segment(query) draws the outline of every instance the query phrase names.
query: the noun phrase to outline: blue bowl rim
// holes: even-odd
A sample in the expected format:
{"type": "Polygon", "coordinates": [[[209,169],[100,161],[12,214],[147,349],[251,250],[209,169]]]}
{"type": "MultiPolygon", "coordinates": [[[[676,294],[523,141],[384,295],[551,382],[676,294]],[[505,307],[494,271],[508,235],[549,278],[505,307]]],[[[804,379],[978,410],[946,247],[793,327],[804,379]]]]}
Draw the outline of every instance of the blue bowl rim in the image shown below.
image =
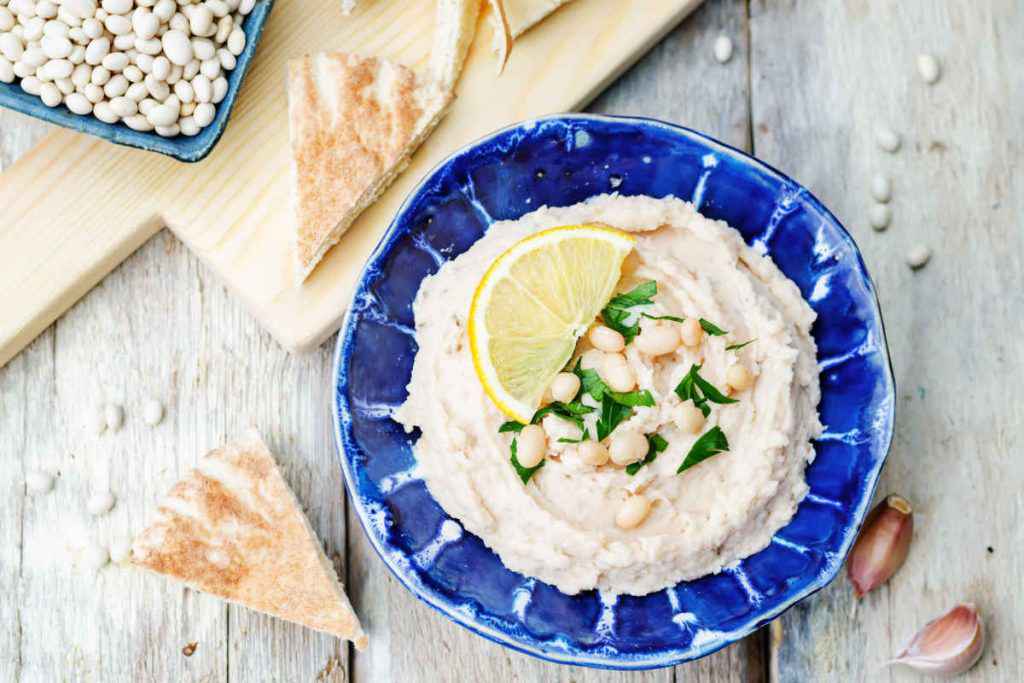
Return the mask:
{"type": "Polygon", "coordinates": [[[238,96],[255,55],[257,47],[273,7],[275,0],[259,0],[252,12],[244,18],[247,22],[251,16],[258,21],[246,31],[246,46],[238,57],[236,67],[231,71],[231,75],[238,74],[234,87],[230,85],[224,99],[218,104],[213,123],[212,137],[202,146],[177,148],[176,141],[198,141],[201,135],[190,137],[181,135],[170,138],[159,137],[155,132],[134,131],[120,122],[113,124],[104,122],[91,115],[82,116],[71,113],[64,104],[50,108],[37,98],[33,101],[25,102],[16,96],[7,92],[8,87],[21,90],[17,83],[0,83],[0,106],[47,123],[117,145],[161,154],[185,163],[199,162],[208,156],[216,146],[225,132],[238,96]]]}
{"type": "MultiPolygon", "coordinates": [[[[868,493],[853,514],[854,524],[847,530],[839,555],[830,572],[820,574],[806,587],[769,612],[755,617],[717,640],[683,651],[662,652],[616,661],[597,656],[585,657],[566,652],[546,650],[525,645],[504,633],[477,623],[432,594],[425,594],[406,580],[399,568],[390,562],[376,535],[369,529],[365,509],[355,491],[354,478],[344,453],[352,446],[341,424],[352,421],[347,410],[338,400],[348,383],[340,374],[342,361],[350,356],[354,329],[349,323],[355,297],[361,287],[358,283],[353,292],[353,299],[343,317],[335,350],[331,381],[336,450],[346,489],[363,531],[377,554],[400,584],[422,602],[464,628],[495,643],[548,662],[608,670],[638,671],[669,667],[702,658],[742,639],[830,584],[838,575],[865,519],[867,510],[874,498],[881,473],[888,458],[894,435],[896,400],[889,401],[884,448],[865,488],[868,493]]],[[[855,240],[833,213],[802,185],[771,165],[711,136],[683,126],[648,117],[581,113],[563,113],[542,116],[513,123],[479,138],[455,150],[429,170],[409,193],[366,261],[356,282],[363,283],[371,265],[401,237],[398,230],[401,217],[407,212],[416,198],[440,170],[458,157],[510,131],[521,128],[528,130],[548,121],[586,121],[626,123],[642,127],[651,126],[696,139],[782,180],[804,189],[806,200],[830,219],[849,243],[856,258],[856,268],[864,279],[879,323],[880,348],[885,354],[885,370],[891,394],[895,398],[897,391],[883,318],[874,283],[855,240]]]]}

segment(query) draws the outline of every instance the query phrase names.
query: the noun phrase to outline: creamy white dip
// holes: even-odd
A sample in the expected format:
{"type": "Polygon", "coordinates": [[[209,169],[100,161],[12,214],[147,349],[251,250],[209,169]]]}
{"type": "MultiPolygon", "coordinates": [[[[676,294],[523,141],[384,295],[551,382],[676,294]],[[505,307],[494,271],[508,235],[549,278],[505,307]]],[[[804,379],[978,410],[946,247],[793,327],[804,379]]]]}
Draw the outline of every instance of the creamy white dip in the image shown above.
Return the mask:
{"type": "Polygon", "coordinates": [[[789,521],[807,490],[803,471],[815,455],[810,442],[822,430],[816,410],[820,395],[815,344],[809,332],[816,315],[770,259],[747,247],[739,233],[721,221],[709,221],[680,199],[602,195],[571,207],[538,209],[516,221],[497,222],[473,247],[423,281],[414,306],[418,345],[408,398],[395,417],[409,430],[419,426],[423,433],[414,448],[421,474],[444,509],[496,551],[508,568],[549,583],[570,594],[596,587],[609,593],[644,594],[722,569],[767,546],[775,532],[789,521]],[[698,348],[688,347],[651,359],[629,344],[625,353],[642,389],[650,390],[658,404],[641,408],[617,429],[633,428],[645,434],[658,433],[670,443],[666,450],[632,477],[617,465],[587,466],[579,458],[574,444],[558,443],[559,436],[579,437],[577,427],[551,415],[544,419],[550,456],[525,486],[509,463],[511,434],[499,434],[498,427],[507,419],[486,395],[474,371],[465,329],[472,294],[489,264],[514,243],[539,229],[597,221],[638,235],[635,251],[626,261],[620,291],[642,281],[655,280],[659,290],[649,314],[705,318],[729,333],[724,336],[707,336],[698,348]],[[714,406],[702,431],[718,425],[728,437],[729,449],[677,475],[676,470],[700,434],[686,433],[675,424],[682,402],[673,390],[694,363],[702,363],[701,376],[721,388],[729,365],[742,362],[756,376],[752,388],[737,395],[738,403],[714,406]],[[654,504],[641,525],[624,531],[615,524],[616,512],[629,495],[640,492],[654,504]],[[739,350],[726,350],[727,345],[757,340],[739,350]]]}

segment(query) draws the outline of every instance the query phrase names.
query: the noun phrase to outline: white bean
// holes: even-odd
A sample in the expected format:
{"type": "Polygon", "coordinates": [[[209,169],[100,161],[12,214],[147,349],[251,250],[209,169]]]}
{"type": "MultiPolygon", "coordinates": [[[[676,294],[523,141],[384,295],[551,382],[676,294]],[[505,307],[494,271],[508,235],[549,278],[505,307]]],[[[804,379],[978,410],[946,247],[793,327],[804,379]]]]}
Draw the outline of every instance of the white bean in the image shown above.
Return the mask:
{"type": "Polygon", "coordinates": [[[63,78],[69,78],[73,71],[75,66],[69,60],[63,59],[56,59],[48,61],[44,66],[49,80],[55,80],[63,78]]]}
{"type": "Polygon", "coordinates": [[[888,204],[875,204],[870,208],[868,216],[871,227],[877,231],[883,231],[889,226],[892,216],[892,211],[888,204]]]}
{"type": "Polygon", "coordinates": [[[164,53],[173,64],[184,66],[190,62],[193,58],[193,52],[191,44],[187,36],[183,31],[175,30],[170,30],[161,37],[164,53]]]}
{"type": "Polygon", "coordinates": [[[197,36],[206,36],[213,26],[214,16],[210,8],[204,5],[191,5],[189,13],[187,11],[191,33],[197,36]]]}
{"type": "Polygon", "coordinates": [[[133,0],[102,0],[101,5],[105,11],[112,15],[117,14],[126,14],[131,11],[133,4],[133,0]]]}
{"type": "Polygon", "coordinates": [[[103,34],[103,26],[99,21],[94,18],[90,18],[83,21],[82,24],[81,29],[86,36],[91,39],[95,39],[101,37],[103,34]]]}
{"type": "Polygon", "coordinates": [[[169,126],[155,126],[155,132],[162,137],[175,137],[180,134],[180,126],[176,123],[169,126]]]}
{"type": "Polygon", "coordinates": [[[74,45],[67,59],[76,66],[85,62],[85,47],[80,45],[74,45]]]}
{"type": "Polygon", "coordinates": [[[530,425],[524,427],[516,437],[517,445],[516,459],[523,468],[530,468],[537,466],[544,458],[547,446],[547,438],[544,429],[539,425],[530,425]]]}
{"type": "Polygon", "coordinates": [[[73,13],[67,9],[66,5],[60,5],[58,9],[57,19],[65,23],[70,27],[81,27],[84,22],[82,21],[88,17],[81,17],[73,13]]]}
{"type": "Polygon", "coordinates": [[[189,103],[194,101],[195,97],[194,91],[191,85],[188,81],[182,80],[176,83],[174,87],[174,92],[182,103],[189,103]]]}
{"type": "Polygon", "coordinates": [[[153,37],[148,39],[136,38],[134,42],[134,46],[137,51],[153,57],[160,54],[163,50],[161,38],[153,37]]]}
{"type": "Polygon", "coordinates": [[[612,435],[609,451],[611,461],[617,465],[624,466],[639,461],[645,457],[649,446],[646,438],[641,434],[633,429],[623,428],[612,435]]]}
{"type": "Polygon", "coordinates": [[[137,54],[134,59],[134,62],[144,74],[149,74],[152,70],[154,59],[151,55],[145,54],[137,54]]]}
{"type": "Polygon", "coordinates": [[[111,72],[103,66],[97,66],[92,69],[92,71],[90,79],[92,84],[99,86],[105,85],[109,80],[111,76],[111,72]]]}
{"type": "Polygon", "coordinates": [[[880,149],[889,153],[894,153],[899,150],[901,143],[901,136],[888,126],[880,124],[876,127],[875,134],[876,143],[880,149]]]}
{"type": "Polygon", "coordinates": [[[219,77],[221,74],[221,65],[219,59],[213,58],[201,62],[200,72],[212,81],[219,77]]]}
{"type": "Polygon", "coordinates": [[[232,70],[236,67],[237,61],[234,55],[224,48],[217,49],[217,57],[221,65],[222,69],[228,71],[232,70]]]}
{"type": "Polygon", "coordinates": [[[728,62],[731,58],[733,54],[733,42],[727,35],[719,35],[716,39],[713,46],[713,51],[715,59],[721,64],[728,62]]]}
{"type": "Polygon", "coordinates": [[[923,267],[930,260],[932,252],[930,248],[924,245],[917,245],[908,251],[906,257],[906,261],[909,267],[915,270],[923,267]]]}
{"type": "Polygon", "coordinates": [[[77,87],[83,87],[90,82],[92,70],[92,68],[86,64],[81,64],[76,66],[71,76],[72,83],[77,87]]]}
{"type": "Polygon", "coordinates": [[[103,67],[113,72],[120,72],[128,65],[130,60],[123,52],[112,52],[103,57],[101,63],[103,67]]]}
{"type": "Polygon", "coordinates": [[[685,433],[689,433],[693,434],[699,432],[705,423],[705,418],[701,410],[696,407],[692,402],[687,402],[678,406],[673,412],[673,419],[681,430],[685,433]]]}
{"type": "Polygon", "coordinates": [[[52,108],[58,106],[62,100],[62,94],[55,84],[51,83],[43,83],[40,87],[40,91],[39,96],[45,105],[52,108]]]}
{"type": "Polygon", "coordinates": [[[625,341],[623,335],[611,328],[603,325],[596,325],[589,330],[588,337],[592,345],[596,348],[607,353],[614,353],[622,351],[625,346],[625,341]]]}
{"type": "Polygon", "coordinates": [[[239,4],[238,11],[242,16],[246,16],[251,12],[255,5],[256,0],[242,0],[239,4]]]}
{"type": "Polygon", "coordinates": [[[920,76],[924,82],[930,85],[938,81],[941,74],[941,70],[939,62],[933,55],[927,54],[920,54],[917,59],[917,65],[920,76]]]}
{"type": "Polygon", "coordinates": [[[12,63],[8,60],[6,58],[0,57],[0,82],[7,83],[12,83],[16,77],[12,63]]]}
{"type": "Polygon", "coordinates": [[[24,29],[22,35],[22,39],[27,43],[36,42],[40,40],[43,34],[43,28],[45,21],[38,17],[33,17],[23,24],[24,29]]]}
{"type": "Polygon", "coordinates": [[[203,128],[211,124],[215,116],[215,109],[213,105],[209,103],[201,103],[196,106],[193,116],[197,125],[201,128],[203,128]]]}
{"type": "Polygon", "coordinates": [[[153,98],[161,102],[167,98],[170,92],[168,84],[156,77],[155,72],[144,77],[144,83],[147,89],[153,98]]]}
{"type": "Polygon", "coordinates": [[[891,180],[887,176],[880,174],[876,174],[872,177],[870,191],[873,198],[877,201],[882,203],[886,203],[890,201],[892,194],[892,185],[891,180]]]}
{"type": "Polygon", "coordinates": [[[109,15],[103,23],[107,30],[112,34],[116,36],[129,33],[131,32],[131,22],[125,17],[121,15],[109,15]]]}
{"type": "Polygon", "coordinates": [[[72,48],[72,42],[65,37],[54,35],[52,36],[43,36],[41,43],[41,47],[44,54],[51,59],[64,59],[70,55],[72,48]]]}
{"type": "Polygon", "coordinates": [[[104,85],[104,92],[108,98],[112,98],[119,97],[125,94],[130,84],[128,80],[121,74],[116,74],[104,85]]]}
{"type": "Polygon", "coordinates": [[[649,500],[641,494],[632,495],[625,500],[616,514],[616,525],[620,528],[625,530],[634,528],[638,526],[645,520],[649,513],[651,504],[649,500]]]}
{"type": "Polygon", "coordinates": [[[228,88],[228,81],[222,76],[215,79],[212,83],[212,87],[213,95],[211,101],[214,104],[218,104],[225,98],[228,88]]]}
{"type": "Polygon", "coordinates": [[[116,114],[122,118],[134,115],[138,112],[138,107],[136,101],[126,96],[114,97],[110,102],[110,107],[116,114]]]}
{"type": "Polygon", "coordinates": [[[165,81],[170,73],[171,65],[169,61],[166,57],[162,55],[154,58],[151,73],[157,80],[165,81]]]}
{"type": "Polygon", "coordinates": [[[139,104],[139,108],[140,114],[146,116],[152,109],[160,104],[160,102],[152,98],[144,98],[139,104]]]}
{"type": "Polygon", "coordinates": [[[138,114],[124,119],[124,123],[133,130],[144,132],[152,131],[154,127],[149,121],[147,117],[141,114],[138,114]]]}
{"type": "Polygon", "coordinates": [[[146,98],[149,94],[148,89],[143,82],[140,82],[131,84],[125,93],[125,97],[130,99],[137,103],[146,98]]]}
{"type": "Polygon", "coordinates": [[[170,19],[169,24],[170,29],[182,32],[187,32],[189,29],[189,24],[186,16],[180,12],[176,12],[170,19]]]}
{"type": "Polygon", "coordinates": [[[643,354],[654,357],[671,353],[677,349],[681,342],[679,332],[673,327],[660,324],[646,325],[634,342],[637,349],[643,354]]]}
{"type": "Polygon", "coordinates": [[[22,62],[30,67],[37,68],[41,66],[47,62],[49,58],[41,48],[35,45],[29,45],[24,51],[20,60],[22,62]]]}
{"type": "Polygon", "coordinates": [[[126,52],[133,49],[135,45],[136,39],[135,35],[129,32],[114,36],[112,43],[115,50],[126,52]]]}
{"type": "Polygon", "coordinates": [[[0,34],[0,51],[6,59],[12,62],[18,61],[22,56],[24,52],[24,46],[19,38],[13,33],[0,34]]]}
{"type": "Polygon", "coordinates": [[[86,47],[85,56],[86,63],[92,65],[100,65],[110,52],[110,41],[105,35],[92,40],[86,47]]]}
{"type": "Polygon", "coordinates": [[[178,81],[182,77],[183,71],[183,67],[179,65],[172,65],[170,72],[167,78],[168,85],[172,85],[178,81]]]}
{"type": "Polygon", "coordinates": [[[90,83],[83,89],[83,93],[88,100],[94,105],[100,102],[104,99],[105,95],[102,88],[94,83],[90,83]]]}
{"type": "Polygon", "coordinates": [[[737,391],[743,391],[750,388],[753,384],[754,378],[753,374],[744,365],[736,364],[731,366],[727,369],[725,379],[728,386],[737,391]]]}
{"type": "Polygon", "coordinates": [[[100,101],[95,104],[93,110],[93,115],[100,120],[107,123],[117,123],[119,119],[117,115],[112,109],[107,101],[100,101]]]}
{"type": "Polygon", "coordinates": [[[182,78],[189,80],[199,73],[201,64],[198,59],[194,59],[182,67],[182,78]]]}
{"type": "Polygon", "coordinates": [[[170,126],[176,122],[178,118],[178,110],[164,104],[161,104],[151,109],[146,115],[148,120],[156,127],[166,127],[170,126]]]}
{"type": "Polygon", "coordinates": [[[36,15],[45,19],[51,19],[57,16],[57,5],[49,0],[43,0],[37,3],[35,9],[36,15]]]}
{"type": "Polygon", "coordinates": [[[234,24],[232,18],[229,16],[225,16],[218,21],[217,28],[214,38],[215,43],[220,44],[224,44],[228,39],[234,29],[234,24]]]}
{"type": "Polygon", "coordinates": [[[54,85],[58,88],[62,95],[67,95],[75,92],[76,86],[69,78],[62,78],[54,81],[54,85]]]}
{"type": "Polygon", "coordinates": [[[228,50],[236,57],[241,54],[245,47],[246,41],[245,34],[240,27],[235,27],[228,37],[226,45],[228,50]]]}
{"type": "Polygon", "coordinates": [[[16,22],[14,15],[7,7],[0,7],[0,31],[10,31],[14,26],[16,22]]]}
{"type": "Polygon", "coordinates": [[[609,454],[608,450],[601,442],[588,440],[580,444],[577,451],[580,458],[584,463],[594,466],[601,466],[608,462],[609,458],[609,454]]]}
{"type": "Polygon", "coordinates": [[[69,27],[61,21],[49,20],[43,24],[43,38],[50,37],[68,37],[69,27]]]}
{"type": "Polygon", "coordinates": [[[198,102],[192,101],[194,102],[184,103],[182,105],[179,114],[182,117],[191,117],[194,112],[198,102]]]}
{"type": "Polygon", "coordinates": [[[93,108],[92,104],[84,94],[77,92],[68,95],[65,99],[65,103],[69,110],[78,115],[87,115],[91,113],[93,108]]]}
{"type": "Polygon", "coordinates": [[[684,345],[691,348],[700,345],[703,338],[704,332],[700,324],[698,319],[690,317],[685,319],[684,323],[679,325],[679,333],[681,341],[684,345]]]}
{"type": "Polygon", "coordinates": [[[20,86],[24,92],[36,96],[40,95],[40,90],[42,83],[37,77],[30,76],[21,79],[20,86]]]}
{"type": "Polygon", "coordinates": [[[175,14],[177,6],[173,0],[158,0],[153,7],[153,14],[158,18],[161,23],[168,23],[174,14],[175,14]]]}
{"type": "Polygon", "coordinates": [[[93,516],[99,516],[105,514],[111,510],[115,503],[114,497],[109,491],[95,492],[90,496],[87,502],[87,511],[93,516]]]}
{"type": "Polygon", "coordinates": [[[97,6],[94,0],[63,0],[61,7],[66,9],[72,14],[82,19],[86,19],[94,16],[97,6]]]}
{"type": "Polygon", "coordinates": [[[206,0],[206,6],[208,7],[215,17],[221,18],[229,14],[231,10],[227,3],[222,0],[206,0]]]}
{"type": "Polygon", "coordinates": [[[210,80],[200,73],[191,82],[192,87],[194,92],[196,101],[204,103],[210,102],[212,95],[212,86],[210,80]]]}
{"type": "Polygon", "coordinates": [[[555,376],[550,387],[550,391],[553,399],[560,402],[567,403],[574,399],[580,388],[581,382],[578,376],[570,372],[562,372],[555,376]]]}
{"type": "Polygon", "coordinates": [[[38,67],[33,67],[22,61],[13,63],[12,70],[18,78],[23,78],[31,76],[35,76],[35,72],[38,67]]]}
{"type": "Polygon", "coordinates": [[[136,65],[129,65],[122,72],[125,78],[131,83],[140,83],[144,78],[143,72],[136,65]]]}
{"type": "Polygon", "coordinates": [[[68,29],[67,36],[75,45],[84,47],[91,41],[92,37],[86,34],[86,32],[81,28],[76,27],[68,29]]]}
{"type": "Polygon", "coordinates": [[[621,353],[605,353],[599,373],[604,382],[615,392],[628,392],[633,390],[636,386],[635,374],[621,353]]]}
{"type": "Polygon", "coordinates": [[[149,39],[154,37],[159,29],[161,23],[154,13],[142,8],[138,8],[132,15],[132,23],[133,31],[137,38],[145,39],[149,39]]]}
{"type": "Polygon", "coordinates": [[[216,49],[213,42],[205,38],[193,38],[191,41],[195,57],[201,61],[203,61],[215,58],[216,54],[216,49]]]}

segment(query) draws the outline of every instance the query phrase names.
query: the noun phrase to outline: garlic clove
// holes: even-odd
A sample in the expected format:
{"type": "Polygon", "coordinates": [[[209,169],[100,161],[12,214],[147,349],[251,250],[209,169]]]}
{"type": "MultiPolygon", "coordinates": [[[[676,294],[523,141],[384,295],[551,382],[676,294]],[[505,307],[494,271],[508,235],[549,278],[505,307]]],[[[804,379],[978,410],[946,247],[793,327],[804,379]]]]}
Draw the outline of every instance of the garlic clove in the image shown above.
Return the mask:
{"type": "Polygon", "coordinates": [[[897,495],[890,495],[875,507],[869,515],[847,561],[847,574],[854,587],[855,595],[859,598],[886,582],[902,565],[907,557],[913,532],[913,522],[912,509],[908,501],[897,495]]]}
{"type": "Polygon", "coordinates": [[[967,671],[980,659],[985,643],[984,626],[974,605],[969,602],[957,605],[943,615],[927,623],[889,664],[904,664],[921,672],[952,675],[967,671]]]}

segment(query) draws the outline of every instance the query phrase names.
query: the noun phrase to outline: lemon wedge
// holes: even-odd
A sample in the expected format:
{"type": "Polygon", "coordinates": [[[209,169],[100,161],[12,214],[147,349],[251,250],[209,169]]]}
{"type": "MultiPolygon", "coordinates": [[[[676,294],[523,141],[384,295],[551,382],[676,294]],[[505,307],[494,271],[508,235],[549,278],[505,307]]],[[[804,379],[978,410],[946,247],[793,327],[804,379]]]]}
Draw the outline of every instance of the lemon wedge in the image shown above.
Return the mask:
{"type": "Polygon", "coordinates": [[[519,422],[528,423],[540,404],[546,388],[571,358],[578,339],[588,328],[611,297],[620,278],[623,262],[633,248],[635,239],[625,232],[598,225],[575,225],[548,229],[526,237],[501,254],[489,267],[475,290],[470,309],[468,327],[470,346],[476,373],[487,394],[501,411],[519,422]]]}

